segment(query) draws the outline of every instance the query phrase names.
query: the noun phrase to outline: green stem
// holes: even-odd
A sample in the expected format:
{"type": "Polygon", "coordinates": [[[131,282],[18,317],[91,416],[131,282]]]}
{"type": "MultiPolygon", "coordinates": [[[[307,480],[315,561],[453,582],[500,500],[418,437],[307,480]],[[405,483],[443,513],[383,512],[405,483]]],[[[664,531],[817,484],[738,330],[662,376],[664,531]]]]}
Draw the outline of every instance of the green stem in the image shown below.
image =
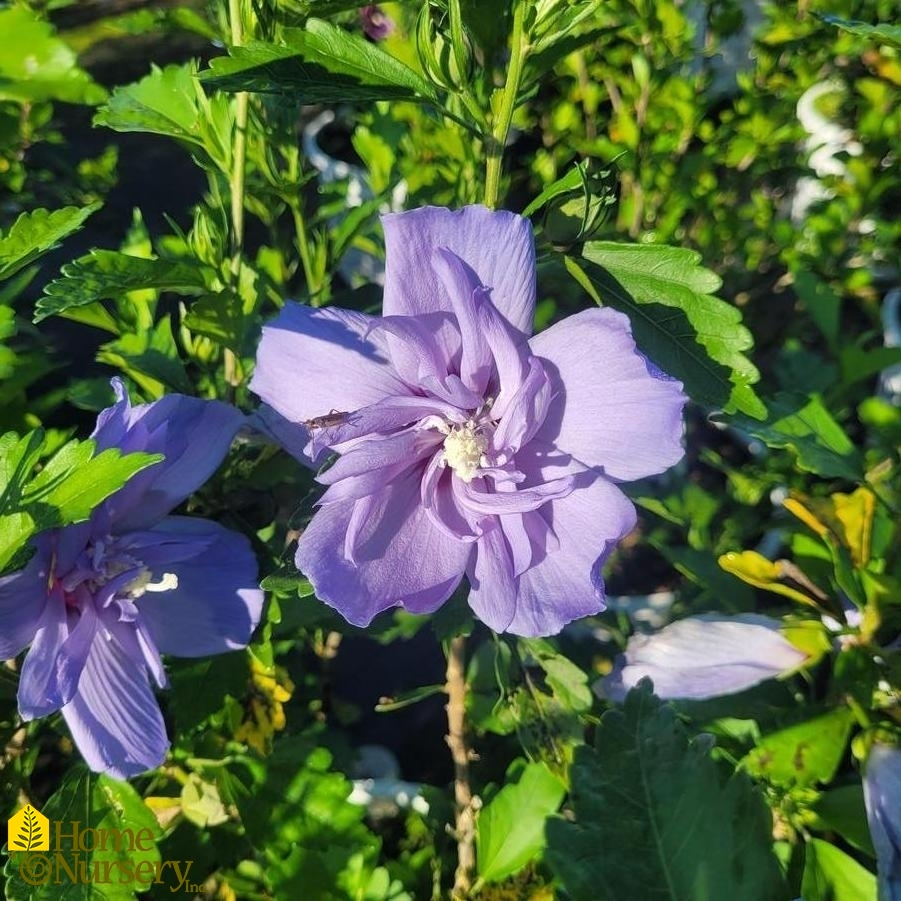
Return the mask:
{"type": "MultiPolygon", "coordinates": [[[[249,114],[249,92],[241,92],[236,95],[235,124],[232,166],[230,175],[231,217],[232,223],[230,248],[231,252],[230,275],[234,296],[238,296],[239,280],[243,253],[245,176],[247,148],[247,130],[249,114]]],[[[240,46],[243,41],[243,30],[239,0],[229,0],[229,15],[232,46],[240,46]]],[[[240,383],[236,356],[232,350],[225,348],[224,355],[225,380],[228,385],[235,386],[240,383]]]]}
{"type": "Polygon", "coordinates": [[[316,275],[310,250],[309,239],[302,208],[302,199],[298,198],[290,204],[295,231],[297,247],[300,257],[310,301],[313,306],[318,306],[317,299],[322,287],[316,275]]]}
{"type": "Polygon", "coordinates": [[[501,166],[503,154],[517,100],[527,50],[524,33],[525,3],[520,0],[515,4],[511,48],[511,56],[501,100],[500,108],[496,117],[487,149],[486,183],[485,190],[485,205],[491,208],[496,208],[499,196],[501,166]]]}

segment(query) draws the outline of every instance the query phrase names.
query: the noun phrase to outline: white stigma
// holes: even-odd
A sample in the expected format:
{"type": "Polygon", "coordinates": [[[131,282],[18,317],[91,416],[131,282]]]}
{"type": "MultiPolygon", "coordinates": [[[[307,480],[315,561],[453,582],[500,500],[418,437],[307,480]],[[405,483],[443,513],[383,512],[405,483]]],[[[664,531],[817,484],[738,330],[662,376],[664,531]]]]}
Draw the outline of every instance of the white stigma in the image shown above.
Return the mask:
{"type": "Polygon", "coordinates": [[[468,483],[477,475],[479,468],[485,465],[485,454],[488,444],[487,440],[476,428],[472,423],[468,422],[460,426],[452,428],[443,443],[445,461],[455,472],[459,478],[468,483]]]}
{"type": "Polygon", "coordinates": [[[133,599],[137,599],[146,592],[162,592],[178,588],[178,577],[173,573],[164,573],[158,582],[153,582],[151,572],[146,568],[141,571],[137,577],[126,585],[123,593],[133,599]]]}

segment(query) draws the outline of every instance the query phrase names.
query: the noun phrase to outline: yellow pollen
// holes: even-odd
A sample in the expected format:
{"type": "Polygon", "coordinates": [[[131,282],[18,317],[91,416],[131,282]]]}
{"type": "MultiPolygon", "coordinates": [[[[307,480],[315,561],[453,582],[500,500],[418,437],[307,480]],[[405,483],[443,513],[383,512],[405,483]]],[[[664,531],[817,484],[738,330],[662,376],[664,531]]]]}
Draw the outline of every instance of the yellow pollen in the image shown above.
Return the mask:
{"type": "Polygon", "coordinates": [[[443,442],[445,461],[455,472],[459,478],[468,483],[477,475],[479,469],[483,464],[483,460],[487,446],[487,439],[478,433],[472,424],[468,423],[452,429],[443,442]]]}

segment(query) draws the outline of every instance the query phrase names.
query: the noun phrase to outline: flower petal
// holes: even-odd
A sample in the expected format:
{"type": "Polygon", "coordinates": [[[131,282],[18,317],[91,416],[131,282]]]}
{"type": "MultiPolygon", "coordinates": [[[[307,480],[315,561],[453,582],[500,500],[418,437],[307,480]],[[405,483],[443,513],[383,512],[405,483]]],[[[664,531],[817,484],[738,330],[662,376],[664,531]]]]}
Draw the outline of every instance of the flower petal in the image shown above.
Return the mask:
{"type": "Polygon", "coordinates": [[[361,441],[339,457],[330,468],[316,477],[318,482],[331,486],[319,501],[321,505],[349,500],[356,500],[380,491],[388,483],[425,457],[433,454],[443,439],[442,433],[429,429],[409,428],[384,437],[380,436],[361,441]]]}
{"type": "Polygon", "coordinates": [[[76,696],[61,709],[75,742],[90,768],[123,779],[155,767],[162,763],[169,745],[161,713],[142,662],[128,657],[114,640],[99,640],[94,642],[84,668],[76,696]]]}
{"type": "Polygon", "coordinates": [[[898,901],[901,897],[901,749],[876,742],[872,746],[865,765],[863,784],[865,805],[873,844],[876,851],[880,898],[884,901],[898,901]]]}
{"type": "Polygon", "coordinates": [[[517,588],[514,576],[513,562],[508,544],[497,517],[485,521],[484,530],[477,543],[477,551],[468,573],[471,588],[468,601],[470,607],[479,619],[495,632],[508,631],[516,612],[517,600],[517,588]]]}
{"type": "Polygon", "coordinates": [[[381,611],[399,605],[414,613],[431,612],[447,599],[461,579],[472,544],[456,540],[434,525],[420,502],[420,484],[423,466],[399,475],[379,493],[358,501],[330,504],[317,512],[301,536],[298,544],[296,564],[313,585],[318,598],[338,610],[353,625],[366,626],[381,611]],[[351,518],[356,518],[352,563],[344,553],[345,540],[351,528],[351,518]]]}
{"type": "Polygon", "coordinates": [[[469,266],[457,256],[444,248],[438,248],[433,258],[433,264],[444,285],[459,328],[461,344],[461,357],[459,367],[462,380],[466,387],[480,395],[485,393],[493,369],[493,362],[491,353],[479,324],[477,312],[477,299],[489,293],[469,266]]]}
{"type": "Polygon", "coordinates": [[[453,307],[442,279],[430,261],[436,248],[446,248],[466,263],[481,283],[490,290],[493,303],[510,324],[525,335],[532,333],[536,293],[534,242],[529,221],[510,212],[488,210],[482,206],[470,206],[454,211],[433,206],[381,217],[385,234],[386,256],[384,315],[414,315],[442,310],[451,312],[453,307]]]}
{"type": "Polygon", "coordinates": [[[682,458],[682,410],[686,400],[681,383],[662,374],[636,350],[627,317],[607,308],[587,310],[564,319],[530,340],[533,353],[544,359],[555,397],[542,427],[537,432],[534,440],[558,448],[586,467],[601,466],[612,479],[629,481],[661,472],[682,458]]]}
{"type": "Polygon", "coordinates": [[[257,355],[256,369],[250,384],[251,389],[280,414],[296,424],[337,412],[351,412],[375,403],[388,396],[410,393],[394,372],[381,336],[369,332],[378,319],[359,313],[335,308],[317,309],[289,302],[272,322],[264,328],[257,355]]]}
{"type": "Polygon", "coordinates": [[[93,435],[99,450],[117,446],[125,453],[139,451],[165,454],[164,460],[134,476],[124,487],[109,498],[103,506],[112,519],[113,530],[117,533],[150,526],[177,506],[206,481],[220,465],[236,433],[246,420],[240,411],[224,403],[175,394],[167,395],[158,401],[132,407],[119,383],[117,390],[119,401],[100,415],[93,435]]]}
{"type": "Polygon", "coordinates": [[[533,544],[533,563],[519,576],[516,609],[507,631],[524,636],[544,636],[558,633],[568,622],[604,610],[604,592],[601,568],[615,544],[633,529],[635,524],[635,508],[617,486],[593,471],[574,475],[574,488],[571,493],[542,507],[538,514],[545,517],[548,528],[544,534],[529,523],[533,544]],[[545,547],[538,546],[538,540],[545,540],[545,547]]]}
{"type": "Polygon", "coordinates": [[[369,333],[383,337],[394,371],[406,384],[410,390],[416,392],[425,379],[443,379],[456,365],[455,360],[459,353],[459,336],[455,335],[456,327],[447,313],[436,313],[416,317],[398,316],[385,316],[374,321],[369,333]],[[454,339],[452,347],[447,347],[441,336],[454,339]]]}
{"type": "Polygon", "coordinates": [[[744,614],[728,617],[710,613],[677,621],[650,635],[633,635],[629,640],[625,655],[618,659],[614,671],[600,682],[598,691],[610,699],[619,700],[645,676],[652,679],[656,696],[666,699],[702,699],[738,692],[797,668],[805,659],[805,655],[781,635],[779,620],[755,614],[744,614]]]}
{"type": "MultiPolygon", "coordinates": [[[[41,621],[22,666],[18,691],[19,711],[24,720],[31,720],[57,711],[69,698],[64,695],[63,687],[60,683],[59,665],[63,647],[69,635],[66,606],[60,588],[49,591],[41,621]]],[[[74,691],[75,685],[69,685],[69,696],[74,691]]]]}
{"type": "Polygon", "coordinates": [[[155,582],[164,585],[168,577],[178,585],[164,590],[147,590],[136,601],[143,622],[159,650],[163,653],[184,657],[198,657],[245,647],[260,619],[264,593],[258,587],[257,562],[247,538],[212,521],[182,517],[167,517],[152,531],[159,541],[154,555],[150,545],[142,553],[142,559],[151,569],[155,582]]]}
{"type": "Polygon", "coordinates": [[[34,639],[47,603],[50,556],[49,544],[45,542],[36,543],[34,554],[23,569],[0,578],[0,661],[10,660],[15,657],[34,639]]]}

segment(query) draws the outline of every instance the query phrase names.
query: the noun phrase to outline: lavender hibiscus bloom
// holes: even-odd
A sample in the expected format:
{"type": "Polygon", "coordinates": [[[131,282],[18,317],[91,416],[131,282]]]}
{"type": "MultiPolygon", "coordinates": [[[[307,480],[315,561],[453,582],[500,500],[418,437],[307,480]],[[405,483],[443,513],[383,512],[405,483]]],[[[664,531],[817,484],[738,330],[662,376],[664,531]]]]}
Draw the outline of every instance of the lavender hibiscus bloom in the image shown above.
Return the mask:
{"type": "Polygon", "coordinates": [[[683,386],[659,371],[637,351],[625,316],[608,309],[592,309],[572,316],[531,338],[536,292],[534,244],[527,219],[475,206],[455,211],[432,207],[384,217],[386,265],[383,317],[289,304],[264,331],[251,388],[293,426],[275,430],[293,453],[320,461],[327,450],[340,456],[318,479],[328,487],[300,540],[295,560],[322,599],[356,625],[366,625],[380,612],[397,604],[414,613],[430,613],[446,601],[466,573],[470,584],[469,604],[491,629],[529,636],[555,634],[565,623],[603,609],[604,595],[600,569],[611,548],[635,526],[635,509],[616,484],[661,472],[681,458],[683,386]]]}
{"type": "Polygon", "coordinates": [[[881,743],[874,743],[866,761],[863,783],[865,803],[870,830],[877,857],[880,901],[901,901],[901,749],[881,743]]]}
{"type": "Polygon", "coordinates": [[[246,538],[211,521],[166,515],[209,477],[219,465],[244,417],[226,404],[173,395],[147,405],[131,407],[121,382],[114,380],[118,403],[100,413],[93,437],[98,447],[166,454],[164,460],[139,473],[95,510],[90,521],[42,533],[33,542],[34,554],[24,569],[0,579],[0,659],[12,659],[30,644],[21,672],[17,702],[25,721],[61,710],[79,749],[91,768],[122,779],[161,764],[168,746],[164,723],[149,680],[164,688],[167,681],[160,654],[200,657],[245,646],[259,618],[263,599],[257,580],[257,565],[246,538]]]}
{"type": "Polygon", "coordinates": [[[744,614],[729,617],[705,614],[673,622],[659,631],[648,635],[634,635],[630,638],[624,655],[619,657],[611,674],[598,682],[595,687],[598,694],[618,702],[643,678],[651,678],[656,696],[665,699],[704,699],[738,692],[796,669],[807,659],[805,654],[786,639],[780,632],[781,621],[756,614],[744,614]]]}

